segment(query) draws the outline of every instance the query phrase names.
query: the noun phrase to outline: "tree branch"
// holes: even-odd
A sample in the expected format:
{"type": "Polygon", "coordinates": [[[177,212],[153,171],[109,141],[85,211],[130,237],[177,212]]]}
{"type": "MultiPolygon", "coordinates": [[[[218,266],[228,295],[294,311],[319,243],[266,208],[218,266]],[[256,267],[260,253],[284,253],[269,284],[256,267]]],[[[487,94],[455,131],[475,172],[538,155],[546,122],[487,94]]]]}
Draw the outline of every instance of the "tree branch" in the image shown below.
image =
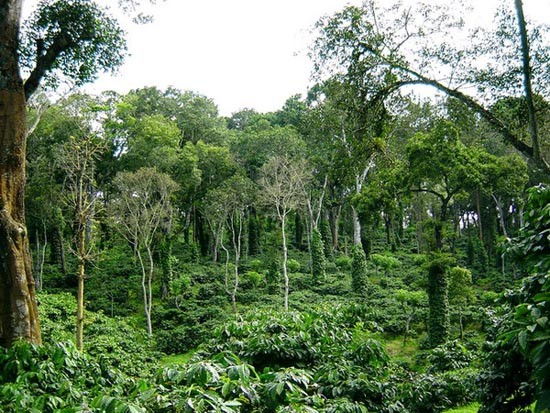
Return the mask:
{"type": "Polygon", "coordinates": [[[42,79],[47,72],[51,70],[60,54],[76,45],[76,43],[68,34],[61,32],[56,37],[52,43],[44,53],[43,39],[37,39],[37,55],[36,64],[29,77],[25,82],[24,85],[25,96],[27,101],[37,89],[42,79]]]}

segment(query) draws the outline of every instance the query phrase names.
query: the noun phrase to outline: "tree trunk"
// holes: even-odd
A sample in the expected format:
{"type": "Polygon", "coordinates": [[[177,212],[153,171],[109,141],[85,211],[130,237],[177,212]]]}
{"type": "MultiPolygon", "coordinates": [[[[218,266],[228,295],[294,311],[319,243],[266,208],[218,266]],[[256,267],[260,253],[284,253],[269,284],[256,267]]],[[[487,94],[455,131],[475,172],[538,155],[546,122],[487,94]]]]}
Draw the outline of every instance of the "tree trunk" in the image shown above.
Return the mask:
{"type": "Polygon", "coordinates": [[[525,18],[524,16],[522,0],[515,0],[515,5],[518,21],[519,34],[521,40],[522,62],[522,66],[524,81],[524,89],[528,112],[529,126],[529,131],[533,153],[533,157],[535,161],[543,170],[548,167],[541,154],[536,117],[536,112],[533,99],[532,80],[530,56],[530,48],[528,38],[525,18]]]}
{"type": "Polygon", "coordinates": [[[0,346],[8,346],[18,339],[23,339],[35,343],[40,343],[41,339],[31,259],[25,222],[24,199],[26,136],[26,105],[23,84],[19,74],[17,46],[22,0],[0,0],[0,346]]]}
{"type": "Polygon", "coordinates": [[[361,247],[361,224],[359,219],[359,215],[354,207],[351,207],[352,209],[353,233],[353,244],[356,245],[360,245],[361,247]]]}
{"type": "Polygon", "coordinates": [[[76,345],[79,350],[83,350],[83,333],[84,311],[84,289],[85,267],[85,261],[83,257],[79,256],[78,262],[77,289],[77,310],[76,333],[76,345]]]}
{"type": "Polygon", "coordinates": [[[147,281],[147,299],[145,302],[146,309],[147,327],[147,331],[149,336],[153,335],[152,334],[152,323],[151,319],[152,307],[152,283],[154,267],[153,258],[153,254],[149,244],[147,246],[147,250],[149,265],[147,281]]]}
{"type": "Polygon", "coordinates": [[[234,252],[235,257],[234,268],[234,274],[233,287],[231,293],[231,301],[233,313],[237,314],[236,296],[238,291],[239,283],[239,267],[241,252],[241,242],[243,225],[244,215],[244,211],[236,211],[238,212],[233,212],[233,216],[231,220],[232,241],[234,252]]]}
{"type": "Polygon", "coordinates": [[[332,246],[333,250],[338,251],[339,249],[339,225],[341,209],[341,206],[330,208],[329,213],[329,219],[331,231],[332,239],[332,246]]]}
{"type": "Polygon", "coordinates": [[[149,295],[150,289],[148,288],[147,275],[147,271],[145,267],[141,253],[137,247],[136,249],[136,254],[138,258],[142,272],[142,276],[141,283],[143,298],[145,316],[146,316],[147,331],[148,335],[152,335],[152,330],[151,317],[149,303],[150,302],[149,295]]]}
{"type": "Polygon", "coordinates": [[[284,291],[284,310],[288,312],[289,286],[289,279],[287,270],[287,266],[288,254],[286,242],[285,224],[285,216],[281,217],[282,237],[283,257],[282,270],[283,268],[284,291]]]}

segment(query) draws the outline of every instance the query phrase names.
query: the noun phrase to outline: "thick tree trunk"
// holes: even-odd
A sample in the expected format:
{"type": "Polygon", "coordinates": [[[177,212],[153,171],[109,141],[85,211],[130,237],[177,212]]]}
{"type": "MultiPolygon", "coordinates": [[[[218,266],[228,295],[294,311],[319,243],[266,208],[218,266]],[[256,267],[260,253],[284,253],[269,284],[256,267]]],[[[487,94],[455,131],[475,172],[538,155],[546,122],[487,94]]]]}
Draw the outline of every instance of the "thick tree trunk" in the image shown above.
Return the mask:
{"type": "Polygon", "coordinates": [[[17,54],[17,43],[22,1],[10,0],[0,0],[0,346],[10,346],[17,338],[36,343],[41,343],[40,329],[31,260],[25,223],[24,200],[26,133],[26,105],[23,84],[19,74],[17,54]]]}

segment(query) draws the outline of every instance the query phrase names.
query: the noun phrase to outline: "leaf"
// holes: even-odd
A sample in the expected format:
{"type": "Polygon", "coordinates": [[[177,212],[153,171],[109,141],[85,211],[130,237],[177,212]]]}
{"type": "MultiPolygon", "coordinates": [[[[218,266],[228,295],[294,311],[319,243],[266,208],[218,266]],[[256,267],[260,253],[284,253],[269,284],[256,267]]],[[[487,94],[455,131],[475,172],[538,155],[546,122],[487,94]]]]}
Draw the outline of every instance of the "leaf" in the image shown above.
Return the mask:
{"type": "Polygon", "coordinates": [[[518,341],[520,345],[521,349],[525,351],[527,348],[527,332],[524,330],[522,330],[518,335],[518,341]]]}
{"type": "Polygon", "coordinates": [[[284,389],[284,384],[283,382],[279,382],[276,387],[276,393],[277,395],[281,395],[283,393],[284,389]]]}

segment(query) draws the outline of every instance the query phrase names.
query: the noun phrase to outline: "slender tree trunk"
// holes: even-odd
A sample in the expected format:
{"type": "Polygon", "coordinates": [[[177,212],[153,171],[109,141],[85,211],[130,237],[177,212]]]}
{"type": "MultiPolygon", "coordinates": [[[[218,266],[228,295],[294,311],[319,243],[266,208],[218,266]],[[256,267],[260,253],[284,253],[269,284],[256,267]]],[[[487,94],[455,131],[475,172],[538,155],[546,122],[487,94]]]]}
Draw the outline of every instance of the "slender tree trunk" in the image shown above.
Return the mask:
{"type": "Polygon", "coordinates": [[[341,206],[331,208],[329,215],[329,219],[330,223],[332,238],[332,244],[333,250],[338,251],[339,249],[339,225],[341,210],[341,206]]]}
{"type": "Polygon", "coordinates": [[[518,21],[518,25],[521,42],[522,60],[524,83],[524,89],[528,112],[529,130],[533,152],[533,157],[536,163],[543,167],[549,168],[542,156],[540,146],[536,116],[536,112],[534,103],[532,85],[532,72],[530,58],[530,47],[528,38],[525,18],[523,8],[522,0],[515,0],[515,5],[518,21]]]}
{"type": "Polygon", "coordinates": [[[78,258],[77,292],[77,309],[76,332],[76,345],[79,350],[83,350],[83,333],[84,311],[84,290],[85,268],[85,260],[84,256],[85,252],[85,239],[84,228],[81,228],[79,233],[78,258]]]}
{"type": "Polygon", "coordinates": [[[405,347],[410,331],[410,326],[412,319],[412,314],[410,314],[406,316],[406,318],[405,331],[403,337],[403,347],[405,347]]]}
{"type": "Polygon", "coordinates": [[[228,250],[223,243],[222,241],[220,245],[221,247],[225,253],[225,261],[224,266],[225,270],[224,285],[226,293],[230,294],[229,289],[229,255],[230,255],[228,250]]]}
{"type": "Polygon", "coordinates": [[[239,284],[239,267],[241,252],[241,242],[244,215],[240,211],[232,213],[234,214],[231,224],[232,236],[232,240],[235,257],[234,273],[233,288],[231,292],[231,296],[232,308],[234,314],[238,313],[237,312],[236,299],[236,295],[238,290],[239,284]]]}
{"type": "Polygon", "coordinates": [[[46,227],[43,221],[43,245],[40,244],[40,236],[37,230],[36,234],[37,240],[37,252],[38,270],[38,274],[35,278],[36,288],[37,291],[41,291],[43,284],[43,271],[45,260],[47,244],[48,244],[47,232],[46,227]]]}
{"type": "Polygon", "coordinates": [[[141,283],[143,298],[145,317],[146,315],[147,332],[150,336],[152,333],[151,317],[149,305],[150,300],[149,297],[149,292],[147,280],[147,272],[139,247],[136,247],[135,251],[139,261],[142,272],[142,276],[141,283]]]}
{"type": "Polygon", "coordinates": [[[284,310],[288,312],[289,306],[288,307],[289,296],[289,279],[287,269],[288,252],[287,248],[285,227],[286,223],[284,214],[281,218],[282,236],[283,260],[282,266],[283,270],[284,290],[284,310]]]}
{"type": "Polygon", "coordinates": [[[152,323],[151,319],[152,307],[152,283],[154,267],[153,258],[153,254],[151,250],[149,243],[147,246],[147,250],[149,265],[147,281],[147,290],[148,292],[146,306],[147,328],[148,335],[152,335],[152,323]]]}
{"type": "Polygon", "coordinates": [[[361,245],[361,225],[358,214],[355,208],[353,206],[352,208],[352,212],[353,234],[353,244],[356,245],[361,245]]]}
{"type": "Polygon", "coordinates": [[[10,346],[17,338],[36,343],[41,343],[40,327],[31,259],[25,222],[24,198],[26,142],[26,105],[23,84],[19,73],[17,49],[22,0],[0,0],[0,346],[10,346]]]}
{"type": "Polygon", "coordinates": [[[504,214],[502,206],[502,202],[500,198],[501,197],[497,198],[493,193],[492,197],[495,202],[499,218],[499,221],[503,235],[508,239],[508,235],[505,223],[504,214]]]}
{"type": "Polygon", "coordinates": [[[476,202],[476,206],[477,220],[479,232],[479,237],[480,241],[483,241],[484,235],[483,235],[482,214],[481,207],[480,194],[479,187],[475,192],[476,202]]]}

